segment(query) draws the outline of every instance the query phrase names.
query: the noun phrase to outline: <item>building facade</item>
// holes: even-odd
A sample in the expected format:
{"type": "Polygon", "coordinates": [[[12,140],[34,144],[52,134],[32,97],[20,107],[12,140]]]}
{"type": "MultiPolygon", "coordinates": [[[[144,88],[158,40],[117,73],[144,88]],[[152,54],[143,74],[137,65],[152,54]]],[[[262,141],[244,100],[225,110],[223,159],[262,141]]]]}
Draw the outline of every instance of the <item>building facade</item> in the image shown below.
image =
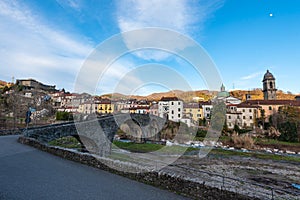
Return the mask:
{"type": "Polygon", "coordinates": [[[176,97],[162,97],[158,104],[158,111],[159,117],[166,118],[172,121],[179,122],[181,118],[182,120],[183,114],[183,101],[179,99],[176,97]]]}

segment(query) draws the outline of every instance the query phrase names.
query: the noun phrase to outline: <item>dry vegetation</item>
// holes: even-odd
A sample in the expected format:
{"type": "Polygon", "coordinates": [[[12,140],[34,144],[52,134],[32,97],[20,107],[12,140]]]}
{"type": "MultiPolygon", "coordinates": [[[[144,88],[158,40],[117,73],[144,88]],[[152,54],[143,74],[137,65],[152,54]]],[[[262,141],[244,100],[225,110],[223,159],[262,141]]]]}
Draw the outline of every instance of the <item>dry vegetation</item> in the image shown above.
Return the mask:
{"type": "MultiPolygon", "coordinates": [[[[250,91],[242,90],[235,90],[230,92],[230,95],[235,97],[238,98],[242,99],[242,101],[244,101],[246,100],[245,97],[246,94],[250,93],[251,95],[252,100],[258,100],[263,99],[263,93],[261,89],[255,89],[250,91]]],[[[286,93],[280,90],[278,91],[277,92],[277,99],[282,100],[294,100],[296,95],[290,93],[286,93]]]]}
{"type": "Polygon", "coordinates": [[[254,144],[255,142],[252,137],[247,134],[239,135],[235,133],[233,133],[231,137],[231,142],[232,142],[234,147],[239,148],[252,149],[254,148],[254,144]]]}

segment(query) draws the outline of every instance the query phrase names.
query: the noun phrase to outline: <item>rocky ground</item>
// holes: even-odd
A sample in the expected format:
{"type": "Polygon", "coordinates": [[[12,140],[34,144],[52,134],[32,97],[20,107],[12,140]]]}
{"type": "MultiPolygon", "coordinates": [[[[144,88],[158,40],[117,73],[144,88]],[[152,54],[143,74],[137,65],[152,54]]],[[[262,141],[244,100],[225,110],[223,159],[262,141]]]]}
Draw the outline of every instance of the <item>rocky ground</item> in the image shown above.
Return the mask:
{"type": "Polygon", "coordinates": [[[294,162],[266,160],[250,157],[230,156],[230,157],[211,154],[210,155],[201,159],[196,155],[188,155],[182,156],[178,159],[174,156],[161,156],[159,160],[157,156],[151,156],[151,154],[146,154],[132,153],[123,151],[117,153],[125,155],[124,161],[130,159],[130,162],[136,162],[143,165],[149,165],[162,172],[172,174],[175,176],[181,176],[187,179],[199,182],[210,186],[219,188],[262,199],[291,199],[300,199],[300,190],[292,186],[292,184],[300,184],[300,167],[299,162],[294,162]],[[172,163],[167,166],[162,163],[172,163]]]}
{"type": "Polygon", "coordinates": [[[178,173],[182,173],[187,176],[191,176],[200,181],[203,177],[203,173],[207,173],[206,177],[208,182],[211,180],[216,180],[215,182],[209,183],[215,186],[224,187],[229,190],[244,194],[251,196],[255,196],[264,199],[271,199],[272,195],[272,187],[275,199],[300,199],[300,191],[292,186],[292,184],[300,184],[300,168],[299,163],[287,162],[283,162],[245,157],[215,157],[213,155],[199,160],[196,156],[186,156],[182,157],[175,162],[175,165],[170,167],[174,169],[176,167],[186,169],[181,171],[177,170],[178,173]],[[219,178],[218,175],[222,175],[219,178]],[[222,176],[225,176],[224,180],[222,176]]]}

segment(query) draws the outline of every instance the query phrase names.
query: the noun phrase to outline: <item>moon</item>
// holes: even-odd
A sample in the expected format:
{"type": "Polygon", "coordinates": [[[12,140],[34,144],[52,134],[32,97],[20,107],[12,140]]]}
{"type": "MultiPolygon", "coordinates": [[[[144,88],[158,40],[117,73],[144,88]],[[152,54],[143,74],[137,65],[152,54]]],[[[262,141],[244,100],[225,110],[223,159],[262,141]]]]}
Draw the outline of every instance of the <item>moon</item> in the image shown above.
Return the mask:
{"type": "Polygon", "coordinates": [[[273,17],[273,13],[270,13],[269,16],[272,17],[273,17]]]}

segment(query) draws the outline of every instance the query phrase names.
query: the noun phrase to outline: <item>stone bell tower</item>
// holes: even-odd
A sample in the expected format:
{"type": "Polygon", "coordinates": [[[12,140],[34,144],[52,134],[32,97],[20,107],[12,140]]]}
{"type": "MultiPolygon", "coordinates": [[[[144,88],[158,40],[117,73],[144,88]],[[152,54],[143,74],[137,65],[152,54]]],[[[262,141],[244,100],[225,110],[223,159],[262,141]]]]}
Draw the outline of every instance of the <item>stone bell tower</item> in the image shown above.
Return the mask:
{"type": "Polygon", "coordinates": [[[276,100],[276,91],[277,91],[275,82],[275,78],[272,73],[268,72],[270,71],[268,69],[267,72],[265,74],[262,83],[263,81],[263,86],[264,100],[276,100]]]}

